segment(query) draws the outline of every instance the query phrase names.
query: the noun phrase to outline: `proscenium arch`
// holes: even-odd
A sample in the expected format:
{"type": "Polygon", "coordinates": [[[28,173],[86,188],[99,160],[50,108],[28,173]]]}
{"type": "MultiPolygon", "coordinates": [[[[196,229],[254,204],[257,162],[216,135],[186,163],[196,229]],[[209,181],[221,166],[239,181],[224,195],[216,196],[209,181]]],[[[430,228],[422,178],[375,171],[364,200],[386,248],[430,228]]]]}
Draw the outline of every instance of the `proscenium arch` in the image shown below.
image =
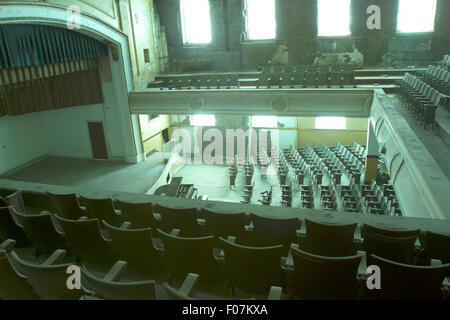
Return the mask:
{"type": "MultiPolygon", "coordinates": [[[[109,58],[111,68],[114,97],[116,104],[115,112],[117,112],[121,127],[121,134],[123,138],[124,161],[135,163],[144,160],[144,157],[140,137],[137,115],[131,115],[128,102],[128,92],[133,91],[133,82],[128,37],[125,33],[100,20],[95,17],[82,12],[80,15],[80,29],[74,29],[73,31],[78,32],[97,40],[103,42],[107,41],[116,45],[118,50],[118,57],[117,62],[113,60],[110,53],[109,58]]],[[[22,4],[10,3],[1,3],[0,6],[1,11],[0,24],[38,24],[63,28],[67,28],[67,20],[70,13],[66,7],[41,3],[26,3],[22,4]]]]}

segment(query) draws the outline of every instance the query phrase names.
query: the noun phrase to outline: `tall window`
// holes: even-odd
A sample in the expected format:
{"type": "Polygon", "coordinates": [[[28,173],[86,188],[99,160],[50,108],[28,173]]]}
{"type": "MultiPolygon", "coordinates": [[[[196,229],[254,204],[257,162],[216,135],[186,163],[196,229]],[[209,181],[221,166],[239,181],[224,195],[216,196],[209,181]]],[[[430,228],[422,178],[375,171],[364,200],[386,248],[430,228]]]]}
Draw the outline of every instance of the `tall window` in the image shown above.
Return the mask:
{"type": "Polygon", "coordinates": [[[347,36],[351,34],[350,29],[350,4],[351,0],[318,0],[318,36],[347,36]]]}
{"type": "Polygon", "coordinates": [[[257,128],[277,128],[278,125],[276,116],[252,116],[252,127],[257,128]]]}
{"type": "Polygon", "coordinates": [[[245,0],[246,10],[246,17],[247,39],[250,40],[258,40],[275,39],[276,35],[275,3],[275,0],[245,0]]]}
{"type": "Polygon", "coordinates": [[[190,124],[193,126],[215,126],[215,116],[213,115],[191,115],[190,118],[190,124]]]}
{"type": "Polygon", "coordinates": [[[209,0],[180,0],[181,19],[183,39],[184,44],[207,44],[211,42],[211,28],[210,13],[209,0]]]}
{"type": "Polygon", "coordinates": [[[346,128],[346,118],[344,117],[316,117],[315,120],[315,129],[328,129],[345,130],[346,128]]]}
{"type": "Polygon", "coordinates": [[[426,32],[430,32],[434,31],[434,27],[436,10],[436,0],[400,0],[397,21],[397,31],[403,33],[426,32]]]}

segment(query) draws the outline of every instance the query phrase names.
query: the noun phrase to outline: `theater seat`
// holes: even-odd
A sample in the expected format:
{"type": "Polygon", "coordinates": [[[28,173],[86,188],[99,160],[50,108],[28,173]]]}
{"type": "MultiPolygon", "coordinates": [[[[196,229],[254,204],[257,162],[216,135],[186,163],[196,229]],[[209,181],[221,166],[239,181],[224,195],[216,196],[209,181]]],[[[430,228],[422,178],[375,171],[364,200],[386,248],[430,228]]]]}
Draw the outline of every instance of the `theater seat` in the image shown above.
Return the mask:
{"type": "Polygon", "coordinates": [[[73,264],[71,263],[59,263],[67,253],[63,250],[58,249],[52,254],[42,263],[36,263],[25,257],[21,256],[14,251],[8,252],[6,254],[9,261],[14,267],[18,274],[25,276],[40,298],[46,300],[75,300],[80,298],[81,294],[81,290],[70,290],[67,286],[67,277],[68,279],[67,268],[73,264]]]}
{"type": "Polygon", "coordinates": [[[355,255],[343,257],[327,257],[313,254],[300,250],[297,245],[292,244],[291,250],[293,265],[293,269],[288,288],[289,294],[293,297],[305,299],[353,299],[357,297],[358,293],[358,289],[357,274],[359,265],[363,256],[361,253],[355,255]]]}
{"type": "Polygon", "coordinates": [[[119,260],[113,266],[106,274],[99,276],[91,272],[83,266],[81,268],[82,275],[81,279],[83,291],[90,295],[98,296],[98,297],[109,300],[156,300],[157,296],[155,286],[155,282],[152,280],[122,280],[121,277],[124,273],[128,262],[119,260]]]}
{"type": "Polygon", "coordinates": [[[323,256],[334,257],[352,256],[356,254],[356,251],[354,241],[354,233],[357,225],[356,223],[347,225],[331,224],[318,223],[308,219],[305,219],[306,229],[306,236],[301,245],[300,249],[309,253],[323,256]]]}
{"type": "Polygon", "coordinates": [[[367,261],[368,265],[376,265],[380,268],[381,274],[381,290],[370,290],[369,295],[372,299],[405,300],[438,300],[442,298],[441,291],[441,286],[445,277],[450,274],[450,264],[431,266],[417,266],[400,263],[371,254],[367,256],[367,261]]]}

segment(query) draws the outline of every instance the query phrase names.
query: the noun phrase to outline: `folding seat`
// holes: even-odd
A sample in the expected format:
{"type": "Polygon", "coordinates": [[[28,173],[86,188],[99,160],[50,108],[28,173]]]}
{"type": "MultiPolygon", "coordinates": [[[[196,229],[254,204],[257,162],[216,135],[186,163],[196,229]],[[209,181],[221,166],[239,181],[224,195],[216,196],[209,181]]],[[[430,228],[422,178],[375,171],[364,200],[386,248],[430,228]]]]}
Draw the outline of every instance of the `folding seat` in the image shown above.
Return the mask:
{"type": "Polygon", "coordinates": [[[210,236],[193,238],[187,238],[178,236],[174,231],[170,234],[158,229],[157,232],[162,241],[164,248],[164,253],[169,273],[169,283],[175,279],[184,279],[188,273],[197,273],[209,282],[218,282],[222,281],[222,277],[220,263],[214,256],[213,250],[214,244],[214,237],[210,236]]]}
{"type": "Polygon", "coordinates": [[[154,280],[141,279],[133,280],[121,279],[127,268],[127,261],[118,260],[114,265],[107,273],[101,276],[91,272],[89,269],[84,266],[81,267],[82,276],[81,281],[83,291],[90,295],[94,295],[100,298],[108,300],[157,300],[156,286],[154,280]]]}
{"type": "Polygon", "coordinates": [[[105,220],[110,224],[117,226],[120,226],[123,222],[123,218],[118,210],[114,208],[112,200],[109,198],[101,198],[97,199],[84,197],[85,196],[80,196],[81,201],[86,204],[86,212],[88,217],[93,219],[94,217],[100,221],[105,220]]]}
{"type": "Polygon", "coordinates": [[[287,254],[290,244],[298,242],[297,232],[301,227],[301,222],[296,218],[269,218],[250,213],[250,218],[253,224],[252,237],[252,245],[264,247],[278,245],[283,245],[285,249],[283,252],[287,254]]]}
{"type": "Polygon", "coordinates": [[[266,247],[251,247],[239,245],[220,237],[225,255],[225,265],[227,281],[231,288],[232,295],[235,296],[235,288],[254,294],[267,294],[272,286],[283,286],[283,280],[284,276],[281,261],[283,246],[281,245],[266,247]]]}
{"type": "Polygon", "coordinates": [[[316,85],[321,86],[325,86],[329,87],[330,86],[329,73],[327,72],[318,72],[317,75],[317,81],[316,85]]]}
{"type": "Polygon", "coordinates": [[[422,250],[421,255],[421,259],[422,263],[429,265],[431,259],[438,259],[444,264],[450,263],[450,234],[445,234],[427,231],[422,234],[419,234],[420,243],[424,249],[422,250]]]}
{"type": "Polygon", "coordinates": [[[11,211],[14,207],[2,207],[0,210],[0,242],[4,241],[8,239],[14,239],[16,242],[16,247],[21,248],[30,246],[31,244],[29,240],[24,232],[23,228],[20,224],[17,217],[13,216],[11,211]]]}
{"type": "Polygon", "coordinates": [[[310,88],[315,86],[316,84],[316,74],[315,72],[311,72],[307,71],[304,75],[303,86],[305,88],[309,87],[310,88]]]}
{"type": "Polygon", "coordinates": [[[256,87],[259,88],[261,87],[262,88],[269,86],[269,79],[270,75],[268,73],[264,73],[264,72],[260,74],[259,77],[256,87]]]}
{"type": "Polygon", "coordinates": [[[209,234],[214,236],[215,238],[232,236],[236,237],[239,243],[245,243],[248,241],[248,237],[247,232],[245,228],[246,222],[246,217],[244,212],[238,213],[222,213],[207,209],[203,208],[201,210],[201,216],[205,219],[209,234]]]}
{"type": "Polygon", "coordinates": [[[377,265],[381,271],[381,290],[371,290],[368,296],[375,299],[392,300],[442,300],[441,286],[444,280],[450,273],[450,264],[437,265],[431,266],[417,266],[401,263],[372,254],[367,256],[367,265],[377,265]]]}
{"type": "Polygon", "coordinates": [[[0,197],[2,200],[0,201],[4,204],[0,205],[1,206],[5,206],[5,202],[7,206],[11,206],[15,207],[18,212],[25,212],[25,205],[23,200],[22,195],[23,192],[20,190],[11,192],[13,191],[0,190],[2,194],[0,197]]]}
{"type": "Polygon", "coordinates": [[[437,109],[441,104],[444,99],[442,95],[437,91],[435,91],[435,93],[434,97],[431,101],[427,103],[421,102],[419,103],[420,107],[419,108],[421,116],[420,117],[421,121],[424,125],[424,129],[428,129],[427,128],[429,124],[434,125],[435,121],[435,114],[437,109]]]}
{"type": "MultiPolygon", "coordinates": [[[[207,293],[199,292],[201,293],[196,292],[195,287],[200,280],[201,282],[200,276],[194,273],[190,273],[185,279],[179,289],[177,289],[166,282],[162,284],[164,288],[171,300],[216,300],[229,299],[229,297],[218,296],[212,295],[208,291],[207,293]]],[[[281,300],[283,294],[281,287],[273,286],[270,289],[267,300],[281,300]]]]}
{"type": "Polygon", "coordinates": [[[102,221],[102,225],[108,233],[112,242],[112,247],[114,255],[117,259],[127,261],[128,263],[128,270],[134,274],[137,274],[149,277],[153,274],[164,270],[162,255],[160,251],[155,248],[152,237],[152,228],[138,229],[134,229],[118,228],[111,225],[104,221],[102,221]]]}
{"type": "Polygon", "coordinates": [[[363,254],[359,253],[354,255],[342,257],[330,257],[313,254],[300,250],[297,245],[292,244],[290,253],[292,256],[293,270],[289,281],[288,290],[290,296],[306,299],[319,299],[323,300],[346,299],[357,299],[358,291],[357,273],[363,254]]]}
{"type": "Polygon", "coordinates": [[[97,219],[82,219],[75,221],[66,219],[56,216],[58,222],[64,230],[66,240],[76,256],[76,260],[81,262],[88,267],[94,270],[102,271],[107,270],[115,263],[116,259],[113,254],[112,247],[112,241],[105,238],[100,230],[99,224],[97,219]]]}
{"type": "Polygon", "coordinates": [[[228,77],[227,84],[227,88],[230,89],[231,87],[235,88],[239,88],[239,75],[237,74],[229,74],[228,77]]]}
{"type": "Polygon", "coordinates": [[[446,71],[445,74],[444,79],[436,84],[439,91],[446,95],[450,95],[450,72],[446,71]]]}
{"type": "Polygon", "coordinates": [[[174,88],[177,89],[181,89],[186,86],[186,77],[184,76],[176,76],[178,77],[173,77],[174,88]]]}
{"type": "Polygon", "coordinates": [[[420,229],[412,229],[414,230],[406,229],[391,229],[393,228],[388,229],[377,227],[368,224],[364,224],[361,228],[361,235],[363,236],[367,233],[377,234],[379,235],[391,237],[413,237],[413,236],[417,237],[420,233],[420,229]]]}
{"type": "Polygon", "coordinates": [[[282,74],[274,73],[275,74],[271,74],[269,80],[269,85],[272,87],[277,87],[281,86],[281,80],[283,76],[282,74]]]}
{"type": "Polygon", "coordinates": [[[27,281],[25,277],[16,273],[13,267],[9,262],[6,255],[6,251],[11,250],[15,244],[15,240],[9,239],[1,243],[0,244],[0,299],[5,300],[38,300],[39,296],[36,294],[31,286],[27,281]]]}
{"type": "Polygon", "coordinates": [[[356,87],[355,80],[355,73],[352,71],[348,71],[350,72],[344,72],[343,75],[343,85],[350,85],[354,87],[356,87]]]}
{"type": "Polygon", "coordinates": [[[17,217],[23,227],[24,232],[29,240],[32,242],[32,246],[37,250],[36,255],[43,253],[51,253],[58,249],[68,249],[63,233],[57,230],[53,221],[50,213],[46,212],[42,212],[39,214],[30,215],[17,212],[15,208],[11,208],[12,214],[17,217]]]}
{"type": "Polygon", "coordinates": [[[78,202],[76,194],[59,194],[51,193],[47,191],[46,193],[50,198],[57,213],[61,217],[71,220],[78,220],[81,216],[85,215],[84,210],[81,209],[78,202]]]}
{"type": "Polygon", "coordinates": [[[361,229],[361,235],[364,239],[362,245],[364,251],[368,254],[374,254],[384,258],[403,263],[412,264],[415,257],[415,252],[414,245],[418,235],[398,236],[390,236],[377,233],[369,232],[367,228],[361,229]]]}
{"type": "Polygon", "coordinates": [[[116,199],[114,205],[118,209],[120,210],[125,221],[131,222],[131,226],[127,227],[130,229],[131,228],[139,229],[151,227],[156,229],[159,225],[159,221],[156,220],[153,214],[153,210],[152,203],[148,202],[142,203],[132,203],[119,200],[116,199]]]}
{"type": "Polygon", "coordinates": [[[173,228],[180,229],[180,236],[197,236],[205,234],[198,222],[197,208],[173,208],[157,204],[155,207],[155,211],[160,214],[162,218],[161,223],[161,229],[165,232],[169,233],[173,228]]]}
{"type": "Polygon", "coordinates": [[[354,234],[357,224],[340,225],[336,224],[327,224],[315,222],[305,218],[306,230],[306,238],[302,241],[300,249],[308,252],[314,254],[333,257],[340,256],[350,256],[356,253],[354,242],[354,234]]]}
{"type": "Polygon", "coordinates": [[[293,83],[293,74],[291,73],[283,73],[280,78],[280,82],[279,86],[282,87],[291,87],[293,83]]]}
{"type": "Polygon", "coordinates": [[[6,255],[10,263],[19,275],[26,277],[27,281],[33,288],[36,293],[41,299],[48,300],[75,300],[80,298],[81,294],[81,290],[70,290],[67,285],[68,276],[67,271],[68,267],[72,265],[72,263],[61,263],[66,253],[64,250],[57,249],[44,262],[40,263],[35,262],[24,256],[20,256],[17,252],[13,251],[6,252],[6,255]]]}
{"type": "Polygon", "coordinates": [[[342,87],[343,84],[342,81],[341,73],[340,72],[332,71],[330,74],[330,80],[329,85],[338,87],[336,86],[342,87]]]}
{"type": "Polygon", "coordinates": [[[208,84],[207,89],[214,88],[212,89],[216,88],[219,89],[220,87],[220,79],[217,74],[212,74],[208,76],[208,84]]]}

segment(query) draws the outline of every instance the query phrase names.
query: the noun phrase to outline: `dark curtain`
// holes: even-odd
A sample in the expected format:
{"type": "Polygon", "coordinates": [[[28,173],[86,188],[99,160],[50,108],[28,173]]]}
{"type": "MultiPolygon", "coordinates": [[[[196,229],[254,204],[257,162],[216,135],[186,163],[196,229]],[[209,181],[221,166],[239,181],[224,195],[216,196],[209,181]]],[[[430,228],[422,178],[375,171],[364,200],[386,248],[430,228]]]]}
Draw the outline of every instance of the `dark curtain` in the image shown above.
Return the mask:
{"type": "Polygon", "coordinates": [[[2,99],[6,106],[6,114],[12,116],[35,112],[57,109],[75,106],[103,103],[103,98],[98,69],[93,69],[74,72],[28,82],[9,86],[2,90],[2,99]]]}
{"type": "Polygon", "coordinates": [[[97,57],[108,56],[108,47],[103,43],[71,30],[47,26],[19,24],[0,25],[0,72],[3,68],[6,73],[0,73],[3,84],[0,88],[0,116],[11,115],[19,115],[34,112],[91,104],[102,103],[103,99],[97,61],[97,57]],[[51,76],[34,77],[32,74],[37,72],[37,66],[42,66],[52,69],[58,68],[58,73],[52,72],[51,76]],[[75,71],[69,65],[70,63],[80,65],[81,60],[88,62],[87,71],[79,68],[75,71]],[[23,79],[17,82],[11,81],[5,81],[5,78],[23,79]]]}
{"type": "Polygon", "coordinates": [[[4,25],[0,25],[0,69],[6,69],[22,67],[26,67],[86,59],[94,58],[108,55],[108,49],[106,45],[96,40],[79,33],[66,29],[47,26],[18,24],[8,24],[4,25]]]}

